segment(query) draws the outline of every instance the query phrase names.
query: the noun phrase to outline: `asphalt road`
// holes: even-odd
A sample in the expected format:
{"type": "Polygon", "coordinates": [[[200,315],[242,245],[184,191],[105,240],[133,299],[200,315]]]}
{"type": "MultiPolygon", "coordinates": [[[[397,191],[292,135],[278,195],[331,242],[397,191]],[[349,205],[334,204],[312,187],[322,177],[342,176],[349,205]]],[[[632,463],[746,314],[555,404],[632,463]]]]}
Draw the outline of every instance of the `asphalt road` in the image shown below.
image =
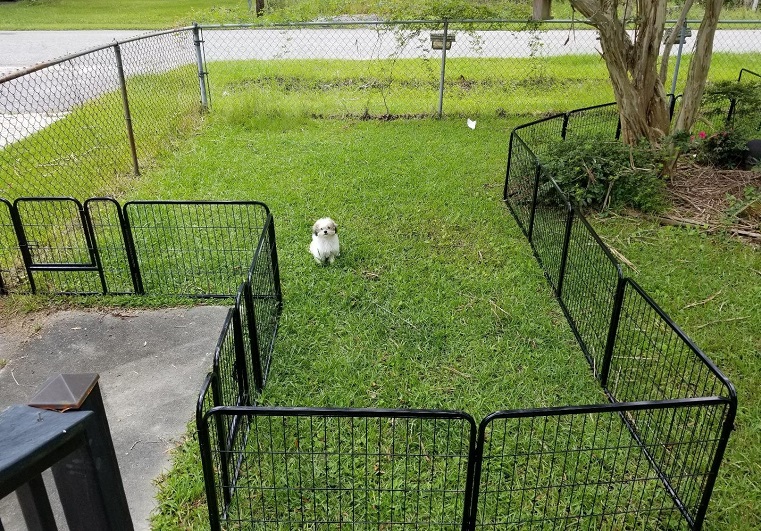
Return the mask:
{"type": "MultiPolygon", "coordinates": [[[[308,28],[293,30],[280,29],[264,30],[206,30],[204,34],[207,60],[224,59],[320,58],[359,59],[402,57],[438,56],[440,52],[431,50],[427,30],[419,35],[372,29],[328,29],[308,28]],[[406,42],[403,48],[399,48],[400,37],[406,42]]],[[[455,42],[447,53],[449,57],[527,57],[532,55],[596,54],[599,47],[595,30],[550,30],[541,32],[484,31],[458,34],[455,42]]],[[[143,32],[124,30],[89,30],[85,31],[38,31],[0,32],[0,76],[9,71],[143,34],[143,32]]],[[[713,51],[741,53],[761,51],[761,27],[757,30],[724,30],[717,32],[713,51]]],[[[698,32],[693,31],[693,35],[687,39],[685,50],[690,51],[698,32]]]]}
{"type": "Polygon", "coordinates": [[[66,55],[135,36],[140,33],[133,30],[126,31],[108,30],[97,30],[93,31],[0,31],[0,76],[20,68],[30,66],[40,62],[54,59],[66,55]]]}

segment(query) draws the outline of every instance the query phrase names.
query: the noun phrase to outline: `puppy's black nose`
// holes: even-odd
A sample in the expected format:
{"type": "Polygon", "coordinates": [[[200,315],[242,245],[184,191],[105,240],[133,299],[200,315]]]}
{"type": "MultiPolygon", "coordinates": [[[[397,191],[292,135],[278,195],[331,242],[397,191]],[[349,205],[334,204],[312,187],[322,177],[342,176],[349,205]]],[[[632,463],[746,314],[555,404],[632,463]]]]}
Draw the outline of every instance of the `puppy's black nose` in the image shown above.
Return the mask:
{"type": "Polygon", "coordinates": [[[328,234],[328,230],[324,230],[324,234],[328,235],[326,234],[328,234]]]}

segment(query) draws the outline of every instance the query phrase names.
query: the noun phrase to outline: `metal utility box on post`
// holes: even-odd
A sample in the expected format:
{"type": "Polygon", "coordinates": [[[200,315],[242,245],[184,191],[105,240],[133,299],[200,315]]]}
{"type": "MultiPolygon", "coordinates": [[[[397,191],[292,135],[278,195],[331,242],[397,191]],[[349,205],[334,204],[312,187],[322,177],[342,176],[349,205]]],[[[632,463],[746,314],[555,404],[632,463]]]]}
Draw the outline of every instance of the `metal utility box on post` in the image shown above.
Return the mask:
{"type": "Polygon", "coordinates": [[[439,84],[438,118],[441,118],[443,114],[443,104],[446,62],[446,52],[450,49],[452,44],[456,39],[456,33],[449,33],[449,24],[447,20],[444,20],[443,32],[433,32],[430,34],[431,46],[433,50],[441,50],[441,64],[439,84]]]}
{"type": "Polygon", "coordinates": [[[27,405],[15,405],[0,413],[0,499],[15,491],[28,529],[56,529],[56,524],[41,473],[50,467],[69,529],[88,531],[112,530],[133,531],[133,526],[99,388],[97,374],[71,374],[55,376],[49,379],[27,405]]]}

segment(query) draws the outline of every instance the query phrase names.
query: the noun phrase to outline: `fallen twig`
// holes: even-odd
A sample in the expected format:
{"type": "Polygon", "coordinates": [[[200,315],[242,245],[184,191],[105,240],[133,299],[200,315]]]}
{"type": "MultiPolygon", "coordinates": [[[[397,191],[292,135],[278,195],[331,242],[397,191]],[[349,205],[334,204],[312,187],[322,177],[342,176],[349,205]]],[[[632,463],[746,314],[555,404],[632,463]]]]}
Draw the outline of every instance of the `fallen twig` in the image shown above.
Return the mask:
{"type": "Polygon", "coordinates": [[[696,330],[699,329],[715,324],[733,321],[744,320],[749,318],[749,316],[746,316],[742,317],[738,317],[711,321],[702,325],[696,327],[696,330]]]}
{"type": "Polygon", "coordinates": [[[461,372],[451,367],[445,366],[446,367],[442,367],[447,370],[465,378],[471,378],[471,375],[461,372]]]}
{"type": "Polygon", "coordinates": [[[718,292],[712,295],[706,299],[702,301],[696,302],[689,304],[682,308],[683,310],[686,309],[697,306],[705,304],[711,301],[712,300],[722,292],[722,290],[719,290],[718,292]]]}
{"type": "Polygon", "coordinates": [[[735,228],[718,226],[699,221],[681,218],[664,216],[656,217],[656,218],[661,224],[682,227],[695,227],[710,233],[725,231],[727,231],[733,234],[755,239],[761,239],[761,233],[735,228]]]}
{"type": "Polygon", "coordinates": [[[606,242],[608,248],[611,252],[618,260],[626,265],[630,268],[638,274],[639,272],[638,268],[630,261],[619,251],[615,248],[608,242],[606,242]]]}

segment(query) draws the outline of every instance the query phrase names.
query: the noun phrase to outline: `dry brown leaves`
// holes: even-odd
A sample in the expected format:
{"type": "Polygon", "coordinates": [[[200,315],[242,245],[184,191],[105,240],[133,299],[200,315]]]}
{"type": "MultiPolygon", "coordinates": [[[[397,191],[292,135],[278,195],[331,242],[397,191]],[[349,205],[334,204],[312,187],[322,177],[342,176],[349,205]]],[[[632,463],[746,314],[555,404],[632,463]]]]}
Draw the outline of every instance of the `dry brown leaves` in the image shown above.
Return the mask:
{"type": "Polygon", "coordinates": [[[738,215],[732,215],[733,211],[749,202],[745,194],[747,189],[751,187],[757,191],[761,189],[761,173],[752,171],[734,170],[722,170],[689,162],[681,162],[668,183],[668,190],[674,205],[663,218],[686,224],[701,226],[710,230],[723,230],[754,239],[756,235],[761,236],[761,200],[757,200],[747,207],[738,215]]]}

